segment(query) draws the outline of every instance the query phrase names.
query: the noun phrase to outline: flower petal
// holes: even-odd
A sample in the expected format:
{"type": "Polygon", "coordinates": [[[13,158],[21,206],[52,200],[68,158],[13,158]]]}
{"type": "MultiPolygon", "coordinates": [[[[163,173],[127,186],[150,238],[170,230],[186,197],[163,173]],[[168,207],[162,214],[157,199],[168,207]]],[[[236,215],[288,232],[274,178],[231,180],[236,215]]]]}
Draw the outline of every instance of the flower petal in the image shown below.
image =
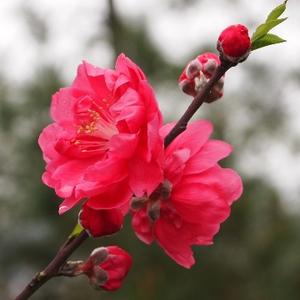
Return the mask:
{"type": "Polygon", "coordinates": [[[116,183],[106,187],[103,191],[103,192],[95,196],[90,198],[87,203],[89,207],[97,210],[98,209],[109,209],[118,208],[120,209],[129,202],[132,196],[132,193],[129,187],[128,182],[129,181],[125,180],[124,181],[116,183]]]}
{"type": "Polygon", "coordinates": [[[135,195],[139,197],[146,195],[150,195],[158,185],[162,182],[163,178],[162,174],[162,170],[159,164],[155,161],[148,163],[141,159],[137,157],[137,158],[131,160],[129,167],[129,183],[132,190],[135,195]]]}
{"type": "Polygon", "coordinates": [[[145,208],[133,213],[132,222],[132,226],[135,232],[135,233],[140,240],[147,244],[151,244],[154,239],[153,231],[152,228],[152,224],[149,217],[148,216],[145,208]]]}
{"type": "Polygon", "coordinates": [[[191,156],[199,151],[202,146],[206,143],[213,130],[212,124],[208,121],[203,120],[199,120],[188,125],[187,129],[175,138],[170,145],[166,148],[166,155],[168,156],[176,150],[183,148],[188,148],[191,152],[191,156]]]}
{"type": "Polygon", "coordinates": [[[232,150],[232,146],[222,141],[216,140],[210,140],[204,144],[200,151],[195,154],[187,163],[184,172],[185,175],[199,173],[216,165],[218,161],[226,157],[230,154],[232,150]]]}
{"type": "Polygon", "coordinates": [[[168,222],[164,219],[160,218],[156,223],[154,228],[157,241],[162,248],[163,248],[167,255],[168,255],[173,259],[180,265],[186,268],[190,268],[195,262],[191,248],[189,242],[180,238],[185,236],[172,224],[168,222]]]}

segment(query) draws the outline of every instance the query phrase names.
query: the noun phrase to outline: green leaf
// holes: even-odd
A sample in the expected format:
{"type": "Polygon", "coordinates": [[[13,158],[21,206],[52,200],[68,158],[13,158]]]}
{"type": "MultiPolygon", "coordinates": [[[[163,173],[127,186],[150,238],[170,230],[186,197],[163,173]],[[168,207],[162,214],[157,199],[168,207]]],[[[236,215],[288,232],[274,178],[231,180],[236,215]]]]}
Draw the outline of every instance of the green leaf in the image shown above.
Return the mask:
{"type": "Polygon", "coordinates": [[[270,45],[275,44],[286,42],[287,41],[278,36],[273,34],[266,34],[266,35],[259,39],[253,42],[252,45],[251,49],[252,51],[260,48],[265,47],[270,45]]]}
{"type": "Polygon", "coordinates": [[[271,20],[258,26],[256,30],[252,36],[251,41],[252,39],[252,43],[259,39],[268,33],[271,29],[275,27],[287,19],[288,18],[283,18],[279,19],[271,20]]]}
{"type": "Polygon", "coordinates": [[[72,239],[78,236],[84,229],[78,222],[69,236],[69,237],[67,238],[72,239]]]}
{"type": "Polygon", "coordinates": [[[268,16],[266,20],[266,22],[270,21],[271,20],[275,20],[279,18],[283,13],[286,9],[286,6],[287,0],[286,1],[272,10],[270,14],[268,16]]]}

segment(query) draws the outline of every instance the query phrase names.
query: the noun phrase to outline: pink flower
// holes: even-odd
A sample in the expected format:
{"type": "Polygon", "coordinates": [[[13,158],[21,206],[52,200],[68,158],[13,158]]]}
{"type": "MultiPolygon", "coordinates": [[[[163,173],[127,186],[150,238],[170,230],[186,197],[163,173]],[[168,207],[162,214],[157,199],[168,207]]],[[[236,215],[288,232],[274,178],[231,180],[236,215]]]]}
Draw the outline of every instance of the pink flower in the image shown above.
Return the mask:
{"type": "Polygon", "coordinates": [[[132,265],[132,260],[130,255],[124,250],[116,246],[109,246],[107,247],[101,247],[94,250],[91,254],[88,260],[81,266],[82,272],[86,274],[90,278],[90,283],[94,288],[99,289],[104,289],[110,291],[116,290],[120,288],[132,265]]]}
{"type": "Polygon", "coordinates": [[[44,183],[53,188],[58,196],[65,199],[60,206],[59,212],[63,213],[73,207],[83,198],[91,198],[88,202],[90,207],[97,209],[106,208],[113,208],[125,205],[131,197],[132,193],[139,195],[151,192],[161,180],[161,169],[160,165],[162,150],[162,141],[159,134],[162,118],[152,89],[141,70],[122,53],[117,59],[115,70],[98,68],[84,61],[79,67],[76,78],[70,87],[61,89],[53,95],[51,107],[51,116],[54,122],[44,129],[39,138],[39,142],[46,164],[46,170],[42,178],[44,183]]]}
{"type": "MultiPolygon", "coordinates": [[[[220,60],[218,56],[213,53],[208,52],[197,56],[194,60],[190,61],[181,74],[178,80],[179,86],[183,92],[194,97],[199,93],[204,86],[214,73],[216,69],[220,64],[220,60]]],[[[224,75],[214,86],[208,98],[205,102],[211,102],[223,97],[224,75]]]]}
{"type": "Polygon", "coordinates": [[[232,25],[226,28],[220,35],[218,39],[217,48],[218,50],[224,58],[232,62],[238,62],[246,59],[250,52],[251,48],[251,42],[250,38],[248,34],[248,29],[244,25],[239,24],[235,25],[232,25]]]}
{"type": "Polygon", "coordinates": [[[123,223],[124,215],[120,209],[104,209],[96,210],[91,208],[85,203],[82,208],[79,214],[79,222],[82,227],[93,237],[99,237],[112,234],[119,231],[122,227],[123,223]]]}
{"type": "MultiPolygon", "coordinates": [[[[218,161],[229,155],[232,150],[230,145],[218,140],[208,140],[212,130],[212,125],[206,121],[198,121],[188,126],[187,130],[177,137],[165,151],[164,180],[151,196],[134,200],[132,225],[138,237],[143,241],[148,244],[155,240],[171,258],[183,267],[190,268],[195,262],[191,248],[192,245],[212,245],[214,235],[219,231],[220,225],[229,217],[231,204],[240,197],[242,190],[242,183],[238,174],[233,170],[220,167],[218,161]]],[[[168,124],[162,128],[161,132],[164,137],[175,124],[168,124]]]]}

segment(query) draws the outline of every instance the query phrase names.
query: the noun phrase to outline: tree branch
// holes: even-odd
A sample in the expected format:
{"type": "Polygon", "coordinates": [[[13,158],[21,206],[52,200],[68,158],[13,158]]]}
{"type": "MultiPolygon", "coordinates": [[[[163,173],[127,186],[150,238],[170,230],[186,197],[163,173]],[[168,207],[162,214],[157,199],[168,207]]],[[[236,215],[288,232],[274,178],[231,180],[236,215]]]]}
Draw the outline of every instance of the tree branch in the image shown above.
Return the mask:
{"type": "Polygon", "coordinates": [[[53,259],[44,270],[36,274],[36,275],[31,281],[24,289],[14,300],[26,300],[37,290],[50,279],[56,276],[60,276],[59,271],[66,261],[71,255],[88,237],[87,231],[82,231],[79,235],[73,238],[70,238],[61,246],[56,255],[53,259]]]}

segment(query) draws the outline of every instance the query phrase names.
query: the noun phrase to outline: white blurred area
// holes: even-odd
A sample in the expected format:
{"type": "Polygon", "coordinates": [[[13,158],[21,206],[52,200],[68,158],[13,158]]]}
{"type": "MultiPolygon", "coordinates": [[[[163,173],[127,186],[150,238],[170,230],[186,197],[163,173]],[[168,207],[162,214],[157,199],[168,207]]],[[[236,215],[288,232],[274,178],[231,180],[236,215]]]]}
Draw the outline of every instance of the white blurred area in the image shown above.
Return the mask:
{"type": "MultiPolygon", "coordinates": [[[[103,67],[111,66],[113,55],[109,45],[106,41],[107,34],[101,25],[105,19],[107,11],[107,1],[90,0],[86,1],[78,0],[0,0],[0,57],[1,61],[0,70],[10,82],[21,83],[29,79],[40,65],[49,64],[57,66],[61,69],[66,82],[70,82],[74,76],[78,64],[84,59],[103,67]],[[49,28],[48,39],[45,43],[38,43],[32,36],[25,23],[23,10],[29,8],[45,21],[49,28]],[[91,44],[90,41],[97,30],[99,38],[96,42],[91,44]]],[[[300,105],[300,94],[299,85],[287,80],[287,73],[292,71],[299,72],[300,66],[299,54],[300,48],[299,30],[300,26],[300,1],[289,1],[286,15],[289,19],[273,31],[286,39],[287,43],[266,48],[255,52],[249,59],[262,64],[273,70],[276,83],[282,86],[282,102],[287,118],[287,125],[282,130],[282,139],[279,141],[265,135],[263,141],[257,140],[260,151],[255,152],[256,145],[240,154],[237,147],[234,154],[239,156],[238,167],[247,177],[259,173],[274,184],[292,209],[300,210],[299,200],[300,186],[300,154],[292,150],[291,141],[299,139],[300,125],[299,111],[300,105]]],[[[154,0],[116,0],[115,4],[119,14],[134,23],[136,19],[144,22],[152,39],[169,61],[185,64],[190,58],[189,54],[202,44],[215,43],[219,32],[230,24],[243,23],[253,30],[256,25],[263,21],[267,13],[274,7],[282,2],[277,0],[227,1],[212,1],[208,0],[198,1],[190,8],[176,10],[168,5],[168,1],[154,0]]],[[[247,84],[243,75],[244,64],[228,73],[226,84],[226,101],[230,101],[230,94],[247,84]]],[[[175,81],[169,91],[158,89],[158,96],[165,114],[175,106],[168,104],[181,96],[177,89],[177,85],[175,81]]],[[[256,122],[243,115],[243,109],[239,109],[232,117],[232,131],[228,133],[227,140],[235,145],[235,131],[245,122],[256,122]]],[[[186,101],[182,100],[175,113],[179,116],[187,105],[186,101]]]]}

